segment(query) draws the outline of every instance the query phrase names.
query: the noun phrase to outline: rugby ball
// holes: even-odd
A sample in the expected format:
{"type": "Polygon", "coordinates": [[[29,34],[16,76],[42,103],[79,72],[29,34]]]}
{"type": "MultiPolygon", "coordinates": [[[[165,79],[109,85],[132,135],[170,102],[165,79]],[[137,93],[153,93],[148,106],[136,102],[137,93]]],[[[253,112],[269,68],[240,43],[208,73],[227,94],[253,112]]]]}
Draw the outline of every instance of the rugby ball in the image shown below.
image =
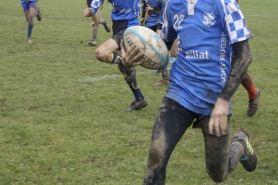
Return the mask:
{"type": "Polygon", "coordinates": [[[140,60],[144,62],[140,65],[145,68],[150,69],[162,69],[166,67],[168,63],[168,59],[169,53],[165,43],[164,42],[157,33],[150,29],[146,27],[142,26],[131,26],[126,29],[123,37],[126,50],[134,44],[140,48],[140,52],[144,54],[142,58],[140,60]]]}

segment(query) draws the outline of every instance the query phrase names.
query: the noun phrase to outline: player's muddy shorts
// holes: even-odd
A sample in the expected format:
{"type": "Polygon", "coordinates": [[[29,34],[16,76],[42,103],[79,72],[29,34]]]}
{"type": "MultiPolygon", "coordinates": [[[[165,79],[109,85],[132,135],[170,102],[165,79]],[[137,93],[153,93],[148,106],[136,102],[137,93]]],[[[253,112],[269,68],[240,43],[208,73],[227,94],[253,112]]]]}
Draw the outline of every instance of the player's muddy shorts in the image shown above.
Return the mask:
{"type": "MultiPolygon", "coordinates": [[[[203,132],[208,133],[209,133],[208,128],[208,124],[210,117],[211,116],[206,115],[198,114],[191,111],[187,109],[182,106],[177,102],[169,98],[165,97],[162,102],[160,109],[164,108],[172,110],[167,113],[167,115],[163,114],[162,113],[163,116],[172,117],[178,124],[179,125],[185,125],[186,127],[186,129],[191,126],[194,128],[199,128],[203,130],[203,132]],[[179,117],[182,119],[175,119],[175,117],[177,118],[176,112],[177,113],[183,116],[179,117]]],[[[230,117],[231,116],[227,117],[228,124],[226,129],[226,133],[223,135],[226,135],[230,133],[230,117]]]]}
{"type": "Polygon", "coordinates": [[[159,23],[158,22],[157,29],[158,30],[162,30],[162,28],[163,24],[159,23]]]}
{"type": "MultiPolygon", "coordinates": [[[[113,30],[113,34],[112,39],[118,44],[119,48],[116,50],[120,50],[120,47],[121,39],[123,39],[123,36],[126,29],[131,26],[136,26],[136,24],[137,23],[134,23],[130,24],[131,21],[126,20],[116,21],[112,20],[113,24],[112,28],[113,30]]],[[[138,23],[137,25],[139,25],[139,21],[138,23]]]]}
{"type": "Polygon", "coordinates": [[[146,27],[154,31],[155,33],[157,30],[157,25],[153,25],[155,26],[148,26],[146,27]]]}

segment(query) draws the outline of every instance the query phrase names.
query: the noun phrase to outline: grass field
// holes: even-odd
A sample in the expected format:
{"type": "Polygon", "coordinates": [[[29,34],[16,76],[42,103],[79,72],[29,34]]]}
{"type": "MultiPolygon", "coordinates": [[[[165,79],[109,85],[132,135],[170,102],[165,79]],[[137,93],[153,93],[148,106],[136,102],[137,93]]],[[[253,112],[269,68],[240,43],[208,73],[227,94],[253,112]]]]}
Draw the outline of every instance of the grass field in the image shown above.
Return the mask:
{"type": "MultiPolygon", "coordinates": [[[[95,47],[90,47],[87,43],[91,38],[91,19],[82,17],[83,10],[86,6],[85,1],[74,0],[70,1],[62,0],[40,0],[39,3],[44,17],[41,22],[36,21],[33,33],[34,45],[27,45],[26,40],[27,25],[19,1],[2,1],[0,9],[0,88],[0,185],[30,185],[34,184],[45,185],[63,184],[72,185],[133,185],[142,184],[144,174],[146,167],[147,156],[153,122],[162,98],[165,93],[166,87],[154,87],[153,84],[161,78],[153,75],[153,71],[138,67],[138,82],[149,104],[146,108],[140,111],[128,113],[124,112],[133,100],[133,96],[115,65],[109,65],[98,62],[94,56],[95,47]]],[[[278,41],[277,25],[278,21],[278,0],[240,0],[240,5],[249,26],[255,37],[249,41],[254,60],[249,69],[256,86],[261,89],[261,96],[259,110],[252,118],[246,117],[246,111],[248,100],[245,90],[241,86],[233,97],[232,133],[235,129],[244,128],[250,135],[250,141],[258,155],[258,167],[253,173],[249,173],[239,164],[234,171],[222,184],[229,185],[251,185],[278,184],[278,150],[277,117],[278,113],[277,100],[278,85],[277,81],[278,69],[277,59],[278,41]]],[[[183,137],[174,151],[167,169],[167,185],[215,185],[206,173],[204,157],[204,145],[201,130],[189,129],[183,137]]],[[[98,44],[111,37],[100,24],[98,44]]],[[[103,17],[109,18],[111,6],[105,3],[102,12],[103,17]]]]}

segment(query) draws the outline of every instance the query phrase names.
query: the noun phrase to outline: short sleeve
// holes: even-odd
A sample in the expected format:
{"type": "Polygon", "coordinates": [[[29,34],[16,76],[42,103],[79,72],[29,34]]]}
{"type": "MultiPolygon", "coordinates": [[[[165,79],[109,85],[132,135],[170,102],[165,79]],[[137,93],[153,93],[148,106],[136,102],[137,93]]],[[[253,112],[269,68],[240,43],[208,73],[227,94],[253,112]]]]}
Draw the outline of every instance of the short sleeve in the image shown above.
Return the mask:
{"type": "Polygon", "coordinates": [[[103,2],[103,0],[93,0],[91,3],[92,15],[95,15],[98,9],[99,9],[103,2]]]}
{"type": "Polygon", "coordinates": [[[165,9],[163,13],[163,17],[164,21],[162,28],[161,34],[160,35],[162,39],[166,42],[172,41],[176,39],[177,38],[177,34],[173,27],[172,21],[171,10],[171,3],[169,0],[165,7],[165,9]]]}
{"type": "Polygon", "coordinates": [[[239,7],[237,2],[234,0],[222,0],[222,5],[224,6],[224,10],[226,26],[227,31],[230,38],[230,40],[231,44],[252,38],[253,36],[251,32],[247,26],[245,19],[239,7]]]}

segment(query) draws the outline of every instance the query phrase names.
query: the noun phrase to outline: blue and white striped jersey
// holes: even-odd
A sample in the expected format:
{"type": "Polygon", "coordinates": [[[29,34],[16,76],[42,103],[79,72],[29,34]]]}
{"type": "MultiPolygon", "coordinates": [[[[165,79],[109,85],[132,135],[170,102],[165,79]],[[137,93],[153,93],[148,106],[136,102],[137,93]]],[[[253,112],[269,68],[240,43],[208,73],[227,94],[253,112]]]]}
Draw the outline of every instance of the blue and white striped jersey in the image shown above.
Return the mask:
{"type": "MultiPolygon", "coordinates": [[[[173,99],[189,110],[201,114],[207,115],[211,114],[212,109],[228,78],[230,69],[232,50],[231,44],[245,40],[250,39],[252,35],[246,24],[244,17],[236,1],[234,0],[169,0],[164,13],[164,24],[162,30],[161,37],[166,41],[172,41],[178,37],[179,41],[178,48],[178,54],[176,60],[173,64],[170,73],[170,83],[168,87],[166,97],[173,99]]],[[[232,112],[230,107],[229,113],[232,112]]]]}

